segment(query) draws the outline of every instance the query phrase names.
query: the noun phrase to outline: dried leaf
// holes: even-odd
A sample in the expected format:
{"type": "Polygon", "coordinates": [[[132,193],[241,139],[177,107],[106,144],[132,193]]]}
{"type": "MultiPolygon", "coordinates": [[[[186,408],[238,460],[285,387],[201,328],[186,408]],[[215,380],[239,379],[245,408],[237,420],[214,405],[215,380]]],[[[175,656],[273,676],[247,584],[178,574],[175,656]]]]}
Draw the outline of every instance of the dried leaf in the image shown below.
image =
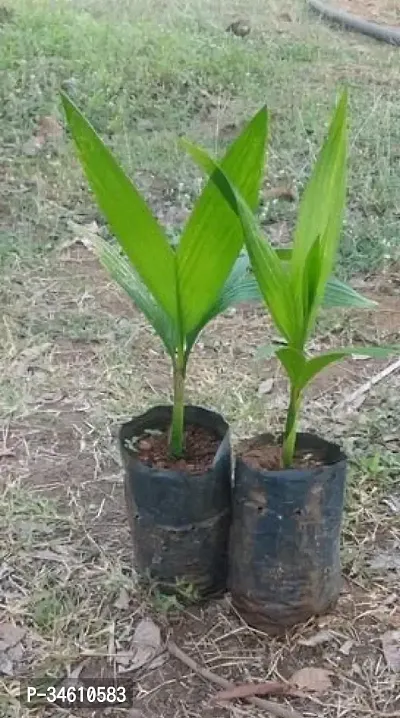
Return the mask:
{"type": "Polygon", "coordinates": [[[280,187],[270,188],[265,191],[265,195],[266,199],[280,199],[292,202],[296,200],[296,194],[292,187],[286,186],[278,186],[280,187]]]}
{"type": "Polygon", "coordinates": [[[325,669],[314,667],[305,667],[294,673],[291,678],[290,682],[295,685],[300,689],[321,693],[327,691],[332,685],[330,678],[331,672],[325,669]]]}
{"type": "Polygon", "coordinates": [[[352,648],[354,644],[354,640],[349,639],[343,643],[339,650],[344,655],[349,656],[352,648]]]}
{"type": "Polygon", "coordinates": [[[327,630],[322,630],[324,631],[320,631],[307,639],[301,639],[297,642],[302,646],[314,647],[331,641],[335,638],[331,631],[327,630]]]}
{"type": "Polygon", "coordinates": [[[150,619],[143,619],[138,624],[135,630],[130,651],[117,654],[116,661],[119,665],[119,673],[137,670],[155,659],[156,655],[160,650],[161,646],[161,635],[160,630],[156,624],[150,619]]]}
{"type": "Polygon", "coordinates": [[[38,137],[42,138],[44,141],[48,139],[59,139],[63,134],[63,128],[54,116],[44,116],[40,118],[38,125],[39,125],[38,137]]]}
{"type": "Polygon", "coordinates": [[[133,638],[133,644],[140,646],[149,646],[155,649],[159,649],[161,645],[161,635],[159,627],[150,619],[143,619],[138,624],[135,630],[133,638]]]}
{"type": "Polygon", "coordinates": [[[395,672],[400,672],[400,630],[395,630],[393,631],[389,631],[382,635],[381,639],[383,651],[388,667],[395,672]]]}
{"type": "Polygon", "coordinates": [[[268,378],[262,382],[261,383],[258,388],[258,396],[262,396],[271,392],[273,388],[274,384],[274,380],[272,378],[268,378]]]}
{"type": "Polygon", "coordinates": [[[0,622],[0,651],[6,650],[14,646],[21,641],[24,636],[26,632],[26,629],[17,626],[8,621],[0,622]]]}
{"type": "Polygon", "coordinates": [[[130,602],[130,598],[128,593],[126,589],[122,587],[118,598],[115,602],[113,606],[119,610],[124,610],[129,608],[130,602]]]}
{"type": "Polygon", "coordinates": [[[14,675],[13,667],[13,663],[12,662],[7,656],[5,653],[0,653],[0,675],[5,675],[11,677],[14,675]]]}
{"type": "Polygon", "coordinates": [[[300,691],[293,689],[293,686],[275,681],[268,681],[263,683],[251,683],[236,685],[229,689],[219,692],[213,699],[213,701],[225,701],[242,698],[247,698],[252,696],[275,695],[301,696],[300,691]]]}

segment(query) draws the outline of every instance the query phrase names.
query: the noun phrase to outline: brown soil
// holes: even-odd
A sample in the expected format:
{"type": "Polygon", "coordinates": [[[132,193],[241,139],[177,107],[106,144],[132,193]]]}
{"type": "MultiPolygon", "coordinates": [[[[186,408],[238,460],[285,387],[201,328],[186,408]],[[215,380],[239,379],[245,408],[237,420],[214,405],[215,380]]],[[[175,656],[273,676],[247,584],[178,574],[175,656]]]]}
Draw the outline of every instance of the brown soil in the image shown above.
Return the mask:
{"type": "MultiPolygon", "coordinates": [[[[276,471],[284,469],[282,453],[282,447],[279,445],[273,445],[265,443],[265,439],[261,436],[249,440],[240,442],[238,449],[238,455],[252,468],[258,470],[276,471]]],[[[312,452],[300,448],[295,454],[292,469],[298,469],[311,468],[324,465],[326,459],[321,453],[316,451],[312,452]]]]}
{"type": "Polygon", "coordinates": [[[379,24],[383,24],[395,26],[400,25],[400,5],[398,0],[330,0],[329,4],[336,6],[359,17],[363,17],[369,21],[379,24]]]}
{"type": "Polygon", "coordinates": [[[160,469],[171,469],[185,472],[196,475],[205,473],[211,468],[221,440],[215,432],[196,426],[190,426],[186,429],[184,438],[185,452],[184,458],[179,459],[171,458],[169,451],[169,438],[168,433],[157,435],[148,433],[143,435],[138,442],[138,453],[140,461],[145,465],[160,469]]]}

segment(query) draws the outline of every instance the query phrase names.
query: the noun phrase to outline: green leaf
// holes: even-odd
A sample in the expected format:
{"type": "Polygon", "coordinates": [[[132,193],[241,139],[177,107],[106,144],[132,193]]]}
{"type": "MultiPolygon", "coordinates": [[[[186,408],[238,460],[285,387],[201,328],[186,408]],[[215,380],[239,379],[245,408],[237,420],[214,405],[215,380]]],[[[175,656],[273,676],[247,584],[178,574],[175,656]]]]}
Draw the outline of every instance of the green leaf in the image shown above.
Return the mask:
{"type": "MultiPolygon", "coordinates": [[[[184,330],[187,335],[199,325],[215,303],[231,270],[243,244],[243,232],[240,221],[221,195],[213,182],[209,181],[199,199],[189,219],[181,238],[177,255],[181,312],[184,330]]],[[[267,111],[264,107],[251,121],[229,149],[221,163],[225,171],[242,193],[252,208],[256,208],[264,167],[267,141],[268,119],[267,111]]],[[[183,144],[193,157],[200,151],[185,140],[183,144]]]]}
{"type": "Polygon", "coordinates": [[[350,347],[342,348],[316,356],[306,362],[298,382],[299,389],[303,389],[318,373],[331,364],[341,360],[347,356],[365,356],[378,359],[384,359],[394,353],[400,355],[400,345],[394,345],[390,346],[376,346],[350,347]]]}
{"type": "MultiPolygon", "coordinates": [[[[330,278],[327,283],[322,307],[327,308],[359,308],[364,309],[373,308],[377,303],[362,295],[350,286],[335,278],[330,278]]],[[[232,290],[232,283],[228,280],[222,294],[224,307],[223,311],[229,306],[235,304],[251,302],[261,302],[263,298],[256,279],[253,274],[247,274],[245,277],[237,280],[238,284],[237,293],[232,290]],[[231,295],[232,299],[228,299],[231,295]]]]}
{"type": "Polygon", "coordinates": [[[371,308],[377,305],[377,302],[365,297],[359,293],[349,285],[336,278],[330,278],[327,283],[325,289],[325,293],[323,302],[323,306],[327,308],[333,307],[340,308],[352,307],[357,308],[371,308]]]}
{"type": "Polygon", "coordinates": [[[178,330],[169,316],[156,302],[140,279],[130,263],[125,257],[121,255],[119,249],[101,237],[97,235],[90,238],[90,244],[101,263],[111,276],[128,295],[133,302],[143,313],[162,341],[169,355],[174,358],[179,339],[178,330]]]}
{"type": "Polygon", "coordinates": [[[292,347],[284,347],[277,350],[276,355],[284,367],[289,378],[291,385],[299,389],[299,378],[302,374],[306,361],[305,356],[298,350],[292,347]]]}
{"type": "Polygon", "coordinates": [[[198,165],[207,171],[227,202],[240,219],[243,229],[247,249],[255,275],[265,302],[277,327],[286,340],[290,341],[296,333],[296,300],[292,293],[285,266],[279,258],[276,252],[260,233],[251,210],[222,170],[209,156],[206,152],[191,145],[189,150],[198,165]]]}
{"type": "Polygon", "coordinates": [[[142,280],[155,299],[176,323],[178,319],[175,264],[175,253],[169,245],[166,236],[151,212],[146,203],[88,121],[66,94],[62,92],[61,96],[69,128],[77,148],[79,157],[87,178],[99,205],[119,243],[142,280]]]}
{"type": "Polygon", "coordinates": [[[347,92],[343,92],[333,117],[328,134],[302,198],[294,239],[291,265],[293,286],[293,290],[302,305],[305,341],[312,327],[318,308],[322,302],[327,281],[331,275],[339,241],[345,202],[347,151],[347,92]]]}

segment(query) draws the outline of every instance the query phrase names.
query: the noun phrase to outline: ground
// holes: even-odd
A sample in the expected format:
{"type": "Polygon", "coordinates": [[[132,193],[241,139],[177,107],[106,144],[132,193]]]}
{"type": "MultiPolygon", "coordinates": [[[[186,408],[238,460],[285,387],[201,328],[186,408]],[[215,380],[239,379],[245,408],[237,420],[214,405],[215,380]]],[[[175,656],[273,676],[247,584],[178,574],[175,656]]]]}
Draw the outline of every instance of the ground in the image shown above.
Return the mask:
{"type": "MultiPolygon", "coordinates": [[[[349,361],[322,374],[307,396],[302,424],[341,442],[350,455],[350,469],[342,547],[344,585],[339,604],[331,614],[294,629],[283,639],[270,639],[245,627],[227,598],[199,608],[176,605],[163,595],[144,593],[135,583],[116,440],[119,423],[151,404],[170,400],[170,367],[156,337],[126,298],[114,288],[80,240],[81,229],[95,221],[103,228],[63,129],[57,87],[64,82],[146,193],[154,209],[175,238],[199,187],[199,177],[177,147],[176,136],[184,134],[218,152],[235,135],[244,119],[266,101],[272,114],[272,139],[263,210],[263,228],[278,241],[288,241],[299,199],[340,83],[348,83],[351,96],[351,172],[348,209],[338,272],[380,303],[375,312],[324,312],[315,345],[399,341],[400,313],[399,258],[400,50],[331,28],[307,12],[301,0],[246,3],[238,1],[174,3],[134,0],[58,0],[50,5],[44,0],[3,0],[0,10],[1,60],[0,262],[1,272],[0,420],[1,621],[20,625],[25,634],[0,653],[0,711],[7,716],[62,716],[69,712],[18,701],[22,685],[59,681],[68,670],[88,659],[91,672],[117,650],[127,649],[139,618],[150,617],[201,665],[236,681],[289,678],[295,670],[313,665],[331,671],[332,685],[324,694],[286,700],[306,718],[393,718],[400,716],[399,677],[385,662],[381,638],[387,631],[400,629],[399,594],[400,588],[399,371],[370,386],[359,401],[351,394],[393,361],[349,361]],[[243,18],[250,24],[251,33],[242,39],[224,32],[230,21],[243,18]],[[275,187],[289,188],[292,202],[269,191],[275,187]]],[[[280,426],[285,407],[284,382],[273,361],[257,359],[256,350],[272,333],[261,306],[246,306],[217,320],[203,333],[190,365],[187,398],[218,409],[231,421],[236,437],[280,426]],[[269,393],[263,394],[266,378],[274,379],[269,393]]],[[[181,718],[266,715],[265,711],[239,702],[228,707],[211,704],[215,688],[171,657],[151,672],[146,670],[129,679],[140,715],[181,718]]]]}
{"type": "Polygon", "coordinates": [[[395,26],[399,25],[400,21],[400,9],[396,0],[337,0],[333,4],[355,15],[366,18],[371,21],[381,24],[389,24],[395,26]]]}

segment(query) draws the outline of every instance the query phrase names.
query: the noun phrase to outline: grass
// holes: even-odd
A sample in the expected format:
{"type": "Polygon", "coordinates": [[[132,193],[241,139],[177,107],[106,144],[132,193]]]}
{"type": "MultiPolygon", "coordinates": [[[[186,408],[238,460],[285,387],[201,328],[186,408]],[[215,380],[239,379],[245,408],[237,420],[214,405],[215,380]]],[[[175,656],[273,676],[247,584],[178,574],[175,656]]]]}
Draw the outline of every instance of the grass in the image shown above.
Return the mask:
{"type": "MultiPolygon", "coordinates": [[[[43,251],[52,249],[72,212],[90,220],[96,214],[69,146],[27,157],[24,151],[41,116],[53,116],[61,120],[57,89],[63,82],[134,176],[138,172],[144,187],[151,190],[155,174],[164,190],[175,190],[183,204],[196,193],[195,173],[176,145],[177,135],[186,134],[218,151],[226,144],[226,126],[237,125],[266,101],[272,112],[272,142],[268,174],[273,184],[283,179],[301,190],[322,136],[339,83],[348,82],[351,91],[353,152],[349,209],[342,258],[343,270],[349,272],[377,267],[399,253],[396,197],[400,191],[397,168],[400,145],[398,94],[398,54],[392,50],[358,42],[336,33],[306,15],[301,2],[292,4],[290,23],[278,34],[258,3],[253,10],[253,31],[245,41],[223,32],[230,5],[213,11],[213,5],[173,6],[168,22],[163,22],[163,7],[154,2],[146,9],[138,3],[76,4],[60,0],[52,5],[51,16],[46,2],[13,1],[11,21],[3,26],[2,81],[1,95],[3,143],[13,158],[12,176],[3,179],[16,221],[11,237],[7,232],[0,244],[0,257],[10,258],[11,250],[25,245],[26,230],[43,251]]],[[[295,212],[281,206],[272,208],[268,223],[278,223],[283,216],[292,220],[295,212]]],[[[279,5],[272,3],[274,23],[279,23],[279,5]]]]}
{"type": "MultiPolygon", "coordinates": [[[[119,422],[150,404],[168,401],[171,383],[166,357],[146,323],[112,285],[77,239],[77,226],[95,222],[106,233],[67,140],[57,127],[45,135],[42,147],[34,146],[43,115],[63,122],[56,88],[63,82],[138,181],[174,240],[202,181],[176,145],[181,133],[220,152],[250,114],[266,101],[271,109],[272,131],[269,173],[270,186],[292,186],[298,195],[308,175],[340,82],[349,82],[351,95],[351,179],[340,272],[360,282],[369,277],[365,288],[382,303],[377,313],[327,313],[321,318],[319,339],[326,348],[351,341],[398,342],[399,297],[396,264],[399,257],[398,216],[400,136],[398,97],[400,56],[398,50],[334,30],[308,15],[301,0],[250,4],[193,0],[164,6],[162,0],[71,1],[1,0],[10,13],[1,23],[0,142],[0,299],[1,303],[0,384],[0,500],[1,620],[10,619],[28,628],[22,661],[16,661],[14,676],[0,677],[1,713],[11,717],[46,716],[44,707],[19,706],[19,683],[56,679],[84,656],[109,657],[111,633],[119,650],[127,648],[139,616],[151,615],[200,661],[228,678],[287,678],[292,669],[315,662],[333,669],[338,681],[325,703],[306,703],[307,716],[396,716],[396,692],[380,652],[380,635],[397,626],[398,612],[390,597],[399,589],[396,572],[374,573],[369,563],[377,551],[390,552],[398,536],[398,517],[393,509],[398,491],[398,375],[393,375],[370,390],[358,412],[335,414],[335,406],[382,366],[380,362],[348,361],[319,378],[305,402],[302,423],[344,443],[352,459],[343,540],[343,558],[348,582],[337,613],[294,631],[281,643],[249,632],[225,601],[194,611],[154,591],[154,596],[140,591],[132,574],[129,532],[126,523],[116,438],[119,422]],[[316,655],[298,643],[300,637],[318,629],[325,619],[338,636],[354,641],[354,653],[344,658],[336,645],[316,655]],[[244,15],[253,29],[244,41],[225,32],[226,25],[244,15]],[[129,607],[114,607],[123,590],[129,595],[129,607]],[[359,665],[348,684],[342,675],[359,665]]],[[[219,408],[242,435],[280,426],[285,406],[284,383],[273,362],[255,360],[256,348],[269,340],[270,324],[258,307],[245,308],[215,321],[201,337],[188,373],[188,399],[219,408]],[[258,386],[267,378],[274,379],[271,394],[258,396],[258,386]]],[[[210,698],[208,688],[174,664],[141,678],[142,700],[155,715],[197,716],[201,700],[210,698]]],[[[287,239],[298,204],[264,197],[263,222],[267,232],[287,239]]]]}

